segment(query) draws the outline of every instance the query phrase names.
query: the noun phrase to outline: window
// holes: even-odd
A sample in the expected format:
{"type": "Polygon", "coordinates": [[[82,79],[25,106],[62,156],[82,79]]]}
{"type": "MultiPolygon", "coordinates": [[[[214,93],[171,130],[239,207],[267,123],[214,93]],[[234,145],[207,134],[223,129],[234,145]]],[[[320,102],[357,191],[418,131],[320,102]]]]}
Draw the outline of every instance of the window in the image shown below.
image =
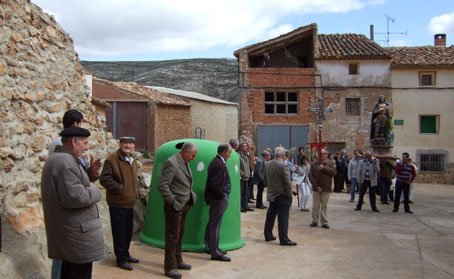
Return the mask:
{"type": "Polygon", "coordinates": [[[437,115],[420,115],[420,133],[423,134],[437,134],[438,132],[438,124],[439,116],[437,115]]]}
{"type": "Polygon", "coordinates": [[[349,64],[349,74],[352,75],[357,75],[358,73],[358,69],[359,65],[357,64],[349,64]]]}
{"type": "Polygon", "coordinates": [[[346,114],[349,115],[360,115],[360,98],[346,98],[346,114]]]}
{"type": "Polygon", "coordinates": [[[420,171],[444,171],[444,155],[442,154],[420,154],[420,171]]]}
{"type": "Polygon", "coordinates": [[[265,92],[265,114],[298,114],[298,96],[297,92],[265,92]]]}
{"type": "Polygon", "coordinates": [[[436,84],[436,72],[419,72],[419,86],[435,86],[436,84]]]}

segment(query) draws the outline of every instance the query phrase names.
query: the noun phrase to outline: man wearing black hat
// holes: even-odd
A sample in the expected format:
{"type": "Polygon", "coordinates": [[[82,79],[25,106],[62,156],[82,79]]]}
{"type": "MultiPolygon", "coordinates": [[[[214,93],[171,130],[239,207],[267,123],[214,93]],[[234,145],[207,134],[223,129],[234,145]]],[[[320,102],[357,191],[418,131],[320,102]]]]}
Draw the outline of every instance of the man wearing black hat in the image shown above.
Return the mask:
{"type": "Polygon", "coordinates": [[[61,278],[91,278],[93,262],[104,258],[104,242],[97,204],[101,198],[101,192],[91,184],[88,176],[79,158],[88,148],[90,132],[82,128],[74,126],[63,130],[60,134],[63,145],[56,146],[55,151],[51,153],[44,166],[41,182],[41,191],[44,217],[48,247],[48,256],[52,259],[62,259],[61,278]]]}
{"type": "Polygon", "coordinates": [[[114,250],[117,260],[117,265],[121,268],[127,270],[134,270],[130,263],[139,263],[138,259],[131,257],[129,249],[133,231],[133,207],[138,195],[139,188],[138,173],[138,165],[132,153],[135,147],[135,137],[120,137],[119,149],[115,152],[111,153],[105,161],[100,180],[101,185],[107,189],[106,198],[109,208],[114,246],[114,250]]]}

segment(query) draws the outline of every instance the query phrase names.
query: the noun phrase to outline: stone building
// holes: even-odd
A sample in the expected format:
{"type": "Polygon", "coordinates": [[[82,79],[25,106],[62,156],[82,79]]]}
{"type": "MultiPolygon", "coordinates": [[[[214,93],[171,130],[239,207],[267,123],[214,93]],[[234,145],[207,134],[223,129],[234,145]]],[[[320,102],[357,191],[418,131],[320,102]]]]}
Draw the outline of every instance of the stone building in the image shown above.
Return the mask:
{"type": "Polygon", "coordinates": [[[163,94],[180,98],[186,101],[191,107],[190,111],[191,131],[190,137],[199,137],[202,132],[205,139],[221,142],[228,142],[229,139],[233,137],[238,138],[238,104],[216,98],[199,93],[162,87],[147,86],[163,94]]]}
{"type": "MultiPolygon", "coordinates": [[[[110,139],[105,129],[105,121],[96,111],[91,101],[82,68],[70,37],[56,22],[54,18],[43,12],[39,7],[27,0],[4,0],[0,6],[0,200],[1,223],[3,248],[0,257],[0,278],[50,278],[50,261],[47,257],[47,249],[40,192],[40,181],[42,168],[48,155],[48,147],[51,141],[62,129],[62,116],[67,109],[72,108],[80,110],[84,115],[84,127],[91,131],[89,153],[102,158],[118,146],[110,139]]],[[[102,201],[99,206],[107,247],[109,247],[110,229],[106,204],[102,201]]]]}
{"type": "Polygon", "coordinates": [[[115,82],[94,78],[93,81],[93,96],[111,104],[112,108],[106,110],[107,130],[112,133],[114,138],[119,138],[122,136],[132,136],[136,137],[136,150],[148,150],[154,152],[162,144],[168,141],[191,136],[191,106],[185,101],[180,98],[169,96],[160,92],[133,82],[115,82]]]}
{"type": "Polygon", "coordinates": [[[383,48],[363,35],[357,34],[319,34],[318,39],[318,54],[315,61],[316,73],[320,77],[318,86],[324,98],[325,105],[333,109],[333,113],[326,113],[326,119],[323,126],[323,141],[327,143],[327,147],[330,152],[334,152],[343,149],[351,152],[355,149],[366,151],[369,147],[372,113],[373,109],[380,95],[384,95],[387,102],[392,102],[391,87],[391,73],[390,69],[391,57],[385,53],[383,48]]]}
{"type": "Polygon", "coordinates": [[[392,77],[394,115],[393,120],[394,144],[393,153],[400,158],[402,152],[408,152],[419,170],[417,178],[417,182],[454,184],[454,132],[452,125],[454,118],[454,46],[446,47],[446,34],[436,34],[435,39],[435,46],[409,47],[396,47],[386,48],[386,52],[392,57],[391,71],[392,77]]]}
{"type": "Polygon", "coordinates": [[[300,28],[270,40],[245,47],[234,52],[239,62],[240,110],[240,134],[256,142],[259,150],[281,144],[285,147],[298,146],[318,141],[316,118],[314,114],[306,110],[310,107],[316,106],[316,98],[322,96],[324,100],[324,107],[333,108],[333,113],[327,113],[324,124],[322,140],[327,143],[328,150],[332,152],[345,148],[350,151],[357,149],[366,150],[369,146],[369,135],[372,110],[380,94],[391,100],[389,67],[391,60],[381,47],[364,36],[356,34],[338,34],[318,35],[316,23],[300,28]]]}

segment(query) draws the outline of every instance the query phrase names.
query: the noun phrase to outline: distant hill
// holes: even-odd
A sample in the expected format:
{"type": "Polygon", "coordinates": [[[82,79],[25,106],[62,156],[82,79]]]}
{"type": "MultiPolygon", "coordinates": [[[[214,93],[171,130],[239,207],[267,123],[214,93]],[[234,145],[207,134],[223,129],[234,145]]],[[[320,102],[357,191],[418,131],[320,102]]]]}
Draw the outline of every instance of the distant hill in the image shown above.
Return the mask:
{"type": "Polygon", "coordinates": [[[182,60],[152,61],[135,62],[137,61],[113,62],[103,62],[81,61],[82,65],[95,76],[104,79],[112,81],[132,81],[142,85],[158,86],[201,93],[218,98],[233,102],[239,102],[238,77],[238,64],[236,59],[184,59],[182,60]]]}

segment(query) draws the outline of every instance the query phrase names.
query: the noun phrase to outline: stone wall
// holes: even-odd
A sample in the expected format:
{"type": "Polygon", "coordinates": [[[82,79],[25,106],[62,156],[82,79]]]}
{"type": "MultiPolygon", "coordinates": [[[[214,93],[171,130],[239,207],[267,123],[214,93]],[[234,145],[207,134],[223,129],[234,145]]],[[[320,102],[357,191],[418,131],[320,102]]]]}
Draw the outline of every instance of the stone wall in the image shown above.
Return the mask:
{"type": "MultiPolygon", "coordinates": [[[[26,0],[2,0],[0,7],[0,164],[0,202],[2,227],[3,249],[0,255],[0,278],[50,278],[50,261],[47,257],[47,249],[40,193],[40,180],[42,168],[47,157],[49,144],[62,128],[61,120],[65,111],[70,108],[79,109],[84,115],[84,127],[92,132],[90,139],[90,153],[102,159],[117,147],[105,131],[105,119],[98,114],[90,101],[89,88],[84,85],[83,70],[74,49],[72,40],[66,32],[55,22],[54,18],[44,13],[40,8],[26,0]]],[[[100,213],[107,240],[111,238],[106,203],[100,202],[100,213]]],[[[106,245],[109,249],[111,244],[107,241],[106,245]]]]}

